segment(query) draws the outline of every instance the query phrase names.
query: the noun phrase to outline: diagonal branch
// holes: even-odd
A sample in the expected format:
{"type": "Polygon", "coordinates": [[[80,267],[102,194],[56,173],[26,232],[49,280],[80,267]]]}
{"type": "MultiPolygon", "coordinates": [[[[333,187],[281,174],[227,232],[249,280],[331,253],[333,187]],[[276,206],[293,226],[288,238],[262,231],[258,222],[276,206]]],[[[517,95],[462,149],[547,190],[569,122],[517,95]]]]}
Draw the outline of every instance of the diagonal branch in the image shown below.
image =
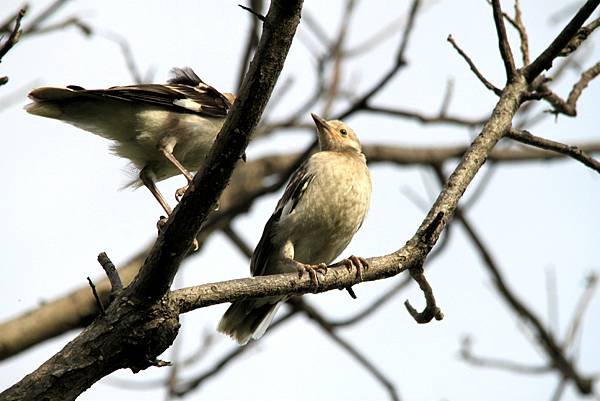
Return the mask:
{"type": "Polygon", "coordinates": [[[600,0],[587,0],[585,3],[559,34],[543,52],[530,64],[525,67],[522,72],[528,83],[532,81],[545,70],[551,68],[553,61],[570,41],[579,29],[600,3],[600,0]]]}
{"type": "Polygon", "coordinates": [[[500,3],[500,0],[492,0],[493,15],[498,38],[500,52],[505,68],[507,78],[507,82],[511,82],[516,78],[517,73],[514,60],[508,39],[504,22],[503,14],[500,3]]]}
{"type": "Polygon", "coordinates": [[[463,58],[467,63],[472,71],[476,76],[484,85],[488,89],[492,91],[499,96],[501,95],[501,90],[488,81],[481,73],[477,68],[472,60],[458,45],[455,41],[451,34],[447,37],[447,41],[451,43],[454,48],[463,58]]]}

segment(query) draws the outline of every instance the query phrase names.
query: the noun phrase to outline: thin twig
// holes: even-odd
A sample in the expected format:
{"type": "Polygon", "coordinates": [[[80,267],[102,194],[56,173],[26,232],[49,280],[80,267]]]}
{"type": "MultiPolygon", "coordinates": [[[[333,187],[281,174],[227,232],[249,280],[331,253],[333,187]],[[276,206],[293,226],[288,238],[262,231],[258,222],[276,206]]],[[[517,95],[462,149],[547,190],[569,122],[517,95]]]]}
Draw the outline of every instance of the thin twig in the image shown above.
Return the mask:
{"type": "Polygon", "coordinates": [[[25,15],[27,8],[22,8],[16,16],[14,20],[14,24],[13,28],[8,37],[4,43],[0,48],[0,62],[7,53],[18,41],[21,36],[22,32],[21,28],[21,20],[25,15]]]}
{"type": "Polygon", "coordinates": [[[522,57],[523,65],[528,65],[530,62],[529,47],[529,43],[526,28],[522,20],[522,15],[519,0],[515,0],[514,8],[515,12],[515,26],[519,34],[520,38],[520,48],[522,57]]]}
{"type": "Polygon", "coordinates": [[[572,346],[583,321],[583,315],[584,315],[596,289],[598,282],[598,277],[596,273],[591,273],[587,278],[586,283],[586,287],[577,304],[571,321],[566,331],[565,337],[563,341],[563,346],[568,347],[572,346]]]}
{"type": "Polygon", "coordinates": [[[347,109],[339,114],[336,118],[342,120],[359,110],[363,109],[367,105],[371,98],[383,88],[397,73],[400,69],[406,65],[405,54],[414,26],[417,14],[421,4],[420,0],[413,0],[409,13],[409,15],[396,56],[395,62],[387,73],[386,73],[368,90],[358,99],[353,102],[347,109]]]}
{"type": "Polygon", "coordinates": [[[500,0],[492,0],[493,15],[498,38],[500,54],[504,64],[507,80],[507,82],[511,82],[516,78],[517,73],[514,60],[508,39],[504,22],[503,14],[500,3],[500,0]]]}
{"type": "Polygon", "coordinates": [[[264,22],[266,18],[264,18],[266,17],[253,9],[253,8],[241,5],[242,4],[238,4],[239,7],[247,11],[256,17],[259,21],[264,22]]]}
{"type": "Polygon", "coordinates": [[[487,80],[479,71],[472,60],[458,45],[455,41],[452,35],[448,35],[447,40],[461,56],[467,63],[472,71],[477,77],[484,85],[488,89],[495,93],[496,95],[501,96],[502,91],[487,80]]]}
{"type": "Polygon", "coordinates": [[[87,280],[91,289],[97,305],[103,317],[106,313],[105,312],[105,308],[100,298],[96,289],[96,287],[88,275],[87,280]]]}
{"type": "Polygon", "coordinates": [[[472,348],[472,342],[471,338],[467,336],[461,342],[461,348],[459,352],[459,355],[462,360],[472,365],[487,368],[499,369],[520,374],[545,374],[551,372],[554,368],[550,365],[543,365],[539,366],[529,365],[517,362],[496,358],[478,356],[473,353],[472,348]]]}
{"type": "Polygon", "coordinates": [[[506,133],[507,137],[523,143],[543,149],[552,151],[564,154],[577,160],[599,173],[600,173],[600,162],[588,155],[580,149],[574,146],[569,146],[558,142],[532,135],[528,131],[512,129],[506,133]]]}
{"type": "Polygon", "coordinates": [[[389,115],[417,121],[423,124],[445,124],[466,127],[480,127],[488,118],[471,119],[455,116],[450,116],[445,113],[444,104],[442,106],[442,110],[436,115],[427,115],[420,112],[383,106],[377,106],[368,104],[364,106],[363,110],[367,112],[389,115]]]}
{"type": "Polygon", "coordinates": [[[28,26],[24,28],[24,34],[28,34],[38,29],[40,24],[44,22],[47,19],[53,14],[69,0],[57,0],[47,6],[42,12],[35,17],[30,22],[28,26]]]}

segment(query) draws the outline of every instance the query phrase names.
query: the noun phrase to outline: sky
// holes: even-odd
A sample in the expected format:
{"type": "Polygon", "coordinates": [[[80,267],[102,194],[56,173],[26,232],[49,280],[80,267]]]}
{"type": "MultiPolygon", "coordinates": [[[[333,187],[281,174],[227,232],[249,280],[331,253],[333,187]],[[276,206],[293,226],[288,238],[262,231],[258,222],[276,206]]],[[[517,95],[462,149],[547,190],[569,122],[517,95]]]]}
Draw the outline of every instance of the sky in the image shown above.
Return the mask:
{"type": "MultiPolygon", "coordinates": [[[[234,91],[245,38],[252,17],[231,1],[180,1],[176,4],[159,0],[103,1],[70,1],[48,22],[57,22],[76,15],[96,32],[88,38],[74,27],[24,39],[2,61],[0,75],[9,75],[10,83],[0,88],[0,134],[5,151],[0,159],[4,178],[0,206],[3,215],[0,320],[8,319],[86,284],[86,277],[101,277],[96,255],[105,250],[117,266],[154,240],[160,208],[145,189],[119,190],[129,179],[127,162],[110,154],[108,141],[59,122],[29,115],[23,111],[28,91],[38,86],[75,84],[94,89],[133,83],[115,36],[126,38],[138,66],[156,82],[165,82],[172,67],[190,66],[208,83],[224,91],[234,91]]],[[[515,316],[498,297],[478,255],[459,223],[453,222],[448,248],[429,264],[427,275],[446,318],[426,325],[417,325],[403,308],[405,298],[422,308],[424,296],[413,286],[358,325],[341,330],[339,335],[365,354],[394,384],[403,400],[549,400],[560,378],[555,374],[523,375],[468,365],[458,357],[462,337],[472,336],[475,354],[542,366],[546,359],[528,340],[515,316]]],[[[598,243],[600,180],[597,174],[572,160],[532,162],[497,166],[483,195],[466,213],[497,260],[511,288],[557,332],[564,333],[589,274],[600,271],[598,243]],[[555,276],[557,317],[549,323],[547,279],[555,276]]],[[[490,8],[485,1],[437,1],[426,1],[407,50],[408,65],[372,102],[378,105],[405,108],[431,114],[438,112],[449,78],[455,83],[449,114],[478,119],[489,114],[497,98],[481,85],[445,39],[451,33],[490,81],[501,87],[504,80],[490,8]]],[[[385,388],[307,319],[298,316],[289,323],[271,331],[235,363],[186,398],[212,400],[330,400],[389,400],[385,388]]],[[[421,166],[372,165],[373,197],[369,216],[343,255],[379,256],[400,248],[414,233],[427,210],[413,203],[406,192],[415,193],[428,208],[439,190],[432,172],[421,166]]],[[[408,120],[358,112],[346,121],[366,144],[388,143],[403,146],[467,145],[477,132],[445,125],[427,126],[408,120]]],[[[186,260],[174,284],[175,288],[248,276],[248,261],[220,234],[215,234],[199,254],[186,260]]],[[[306,26],[303,19],[276,89],[291,78],[293,86],[270,112],[273,118],[284,116],[308,96],[315,82],[313,50],[325,51],[306,26]]],[[[182,373],[185,379],[203,372],[236,345],[214,331],[226,303],[183,315],[178,348],[182,356],[192,354],[207,335],[212,335],[213,345],[200,360],[182,373]]],[[[531,128],[531,133],[570,144],[598,140],[599,83],[593,81],[578,101],[578,118],[550,117],[531,128]]],[[[79,400],[165,400],[165,391],[153,384],[169,372],[155,367],[136,374],[121,370],[101,380],[80,396],[79,400]]],[[[402,27],[409,3],[377,0],[359,2],[349,30],[348,47],[356,46],[390,22],[402,27]]],[[[390,67],[399,38],[398,32],[367,54],[352,58],[343,71],[344,89],[360,94],[390,67]]],[[[532,55],[537,55],[563,26],[570,12],[560,0],[523,3],[523,18],[528,28],[532,55]]],[[[337,290],[304,298],[332,320],[352,315],[403,277],[356,285],[357,301],[337,290]]],[[[68,333],[0,363],[0,390],[12,385],[58,351],[77,333],[68,333]]],[[[596,296],[591,301],[578,344],[578,368],[587,375],[600,372],[600,299],[596,296]]],[[[315,137],[312,131],[294,131],[254,141],[247,152],[249,161],[268,154],[302,150],[315,137]]],[[[253,248],[280,194],[259,199],[248,214],[237,219],[234,227],[253,248]]],[[[306,1],[305,8],[332,37],[339,28],[342,1],[306,1]]],[[[583,69],[599,60],[597,32],[576,55],[583,69]]],[[[555,88],[565,96],[579,73],[571,70],[555,88]]],[[[183,184],[183,178],[176,177],[159,184],[167,195],[183,184]]],[[[31,16],[48,5],[48,1],[31,1],[31,16]]],[[[563,400],[583,399],[568,385],[563,400]]],[[[16,10],[22,3],[8,0],[3,10],[16,10]]],[[[515,34],[511,32],[514,53],[519,52],[515,34]]],[[[345,108],[341,101],[333,111],[345,108]]],[[[445,166],[450,173],[454,162],[445,166]]]]}

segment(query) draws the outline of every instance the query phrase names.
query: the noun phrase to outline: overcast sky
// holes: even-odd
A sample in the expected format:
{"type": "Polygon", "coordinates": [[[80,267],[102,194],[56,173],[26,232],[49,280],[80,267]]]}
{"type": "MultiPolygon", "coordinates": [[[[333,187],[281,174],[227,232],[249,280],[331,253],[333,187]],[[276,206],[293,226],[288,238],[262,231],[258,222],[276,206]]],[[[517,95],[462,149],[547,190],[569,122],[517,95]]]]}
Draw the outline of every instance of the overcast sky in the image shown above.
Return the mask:
{"type": "MultiPolygon", "coordinates": [[[[91,89],[133,83],[119,48],[109,37],[126,37],[141,71],[151,73],[154,82],[164,82],[173,66],[190,66],[208,83],[226,92],[235,90],[240,58],[251,16],[232,1],[141,1],[69,1],[50,21],[78,16],[97,33],[87,38],[73,27],[49,34],[23,39],[2,61],[0,75],[9,75],[10,83],[0,88],[0,135],[4,149],[0,162],[4,177],[0,200],[3,222],[0,238],[2,260],[0,319],[4,320],[86,284],[86,276],[101,277],[95,255],[105,250],[118,266],[156,238],[155,222],[162,211],[146,189],[118,190],[128,181],[127,162],[110,154],[106,140],[56,121],[28,115],[23,110],[27,92],[36,86],[77,84],[91,89]]],[[[418,326],[401,305],[407,297],[416,306],[424,305],[421,292],[412,287],[359,325],[340,331],[340,335],[364,353],[395,384],[402,399],[437,400],[548,400],[560,380],[555,374],[521,375],[469,366],[457,358],[462,336],[472,334],[476,353],[541,366],[546,360],[524,335],[515,318],[496,295],[487,273],[459,224],[453,224],[451,241],[443,256],[432,261],[428,275],[446,319],[418,326]]],[[[485,193],[468,214],[517,294],[548,322],[546,277],[549,272],[556,277],[559,333],[564,333],[589,273],[600,269],[598,243],[600,181],[597,174],[570,160],[498,166],[485,193]]],[[[449,111],[460,116],[478,118],[489,114],[497,98],[483,87],[445,39],[451,33],[491,81],[500,87],[504,80],[490,8],[484,0],[459,2],[426,1],[407,51],[408,66],[375,98],[377,104],[437,113],[448,78],[454,79],[454,96],[449,111]]],[[[384,387],[308,320],[300,316],[284,326],[268,332],[258,345],[187,399],[222,400],[240,399],[253,400],[378,400],[389,399],[384,387]]],[[[426,213],[405,195],[408,188],[430,205],[438,189],[427,168],[372,165],[373,199],[368,219],[343,255],[379,256],[397,249],[411,237],[426,213]]],[[[466,145],[476,132],[445,126],[423,126],[407,120],[360,113],[347,120],[364,143],[389,143],[411,146],[466,145]]],[[[178,287],[248,276],[248,262],[222,235],[216,234],[199,255],[189,258],[175,282],[178,287]]],[[[594,81],[580,99],[577,118],[549,118],[532,128],[532,133],[571,144],[598,139],[600,86],[594,81]]],[[[163,400],[165,391],[150,385],[169,371],[155,368],[135,374],[121,370],[95,384],[79,398],[85,401],[103,401],[108,399],[163,400]],[[126,389],[115,380],[130,382],[136,389],[126,389]]],[[[301,24],[279,82],[294,79],[292,88],[272,114],[281,116],[308,96],[314,84],[314,60],[308,47],[316,38],[301,24]]],[[[345,87],[360,94],[391,66],[399,38],[398,33],[370,53],[352,60],[342,74],[345,87]]],[[[361,1],[350,25],[349,45],[358,44],[386,24],[407,13],[408,1],[361,1]]],[[[305,297],[326,315],[336,319],[354,314],[401,277],[356,286],[357,301],[338,291],[305,297]]],[[[525,2],[523,12],[535,56],[566,23],[567,13],[556,23],[548,18],[565,6],[561,0],[525,2]]],[[[0,389],[13,384],[63,347],[77,333],[69,333],[0,363],[0,389]]],[[[182,315],[181,355],[192,354],[207,333],[212,333],[227,305],[219,305],[182,315]]],[[[584,373],[600,372],[600,299],[596,296],[590,305],[579,344],[580,353],[577,364],[584,373]]],[[[250,160],[265,154],[300,150],[314,138],[312,132],[300,131],[253,142],[247,153],[250,160]]],[[[257,201],[249,214],[236,219],[235,227],[253,248],[280,194],[257,201]]],[[[342,1],[306,1],[305,8],[333,36],[341,17],[342,1]]],[[[197,363],[182,373],[187,378],[204,371],[236,344],[217,333],[214,347],[197,363]]],[[[598,32],[577,55],[585,69],[598,60],[598,32]]],[[[168,195],[185,182],[180,176],[159,184],[168,195]]],[[[5,0],[1,20],[18,8],[22,2],[5,0]]],[[[570,71],[558,91],[564,96],[577,75],[570,71]]],[[[35,15],[49,1],[31,1],[30,15],[35,15]]],[[[581,399],[569,385],[563,400],[581,399]]]]}

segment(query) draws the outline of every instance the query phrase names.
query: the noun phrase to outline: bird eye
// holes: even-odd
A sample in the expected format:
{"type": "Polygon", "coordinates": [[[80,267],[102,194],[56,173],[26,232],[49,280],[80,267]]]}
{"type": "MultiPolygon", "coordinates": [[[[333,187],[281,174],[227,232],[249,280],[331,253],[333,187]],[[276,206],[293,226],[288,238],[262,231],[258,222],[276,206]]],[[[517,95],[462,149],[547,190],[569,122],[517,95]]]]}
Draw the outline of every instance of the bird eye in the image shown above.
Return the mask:
{"type": "Polygon", "coordinates": [[[342,128],[340,131],[340,133],[342,136],[346,136],[348,135],[347,130],[342,128]]]}

